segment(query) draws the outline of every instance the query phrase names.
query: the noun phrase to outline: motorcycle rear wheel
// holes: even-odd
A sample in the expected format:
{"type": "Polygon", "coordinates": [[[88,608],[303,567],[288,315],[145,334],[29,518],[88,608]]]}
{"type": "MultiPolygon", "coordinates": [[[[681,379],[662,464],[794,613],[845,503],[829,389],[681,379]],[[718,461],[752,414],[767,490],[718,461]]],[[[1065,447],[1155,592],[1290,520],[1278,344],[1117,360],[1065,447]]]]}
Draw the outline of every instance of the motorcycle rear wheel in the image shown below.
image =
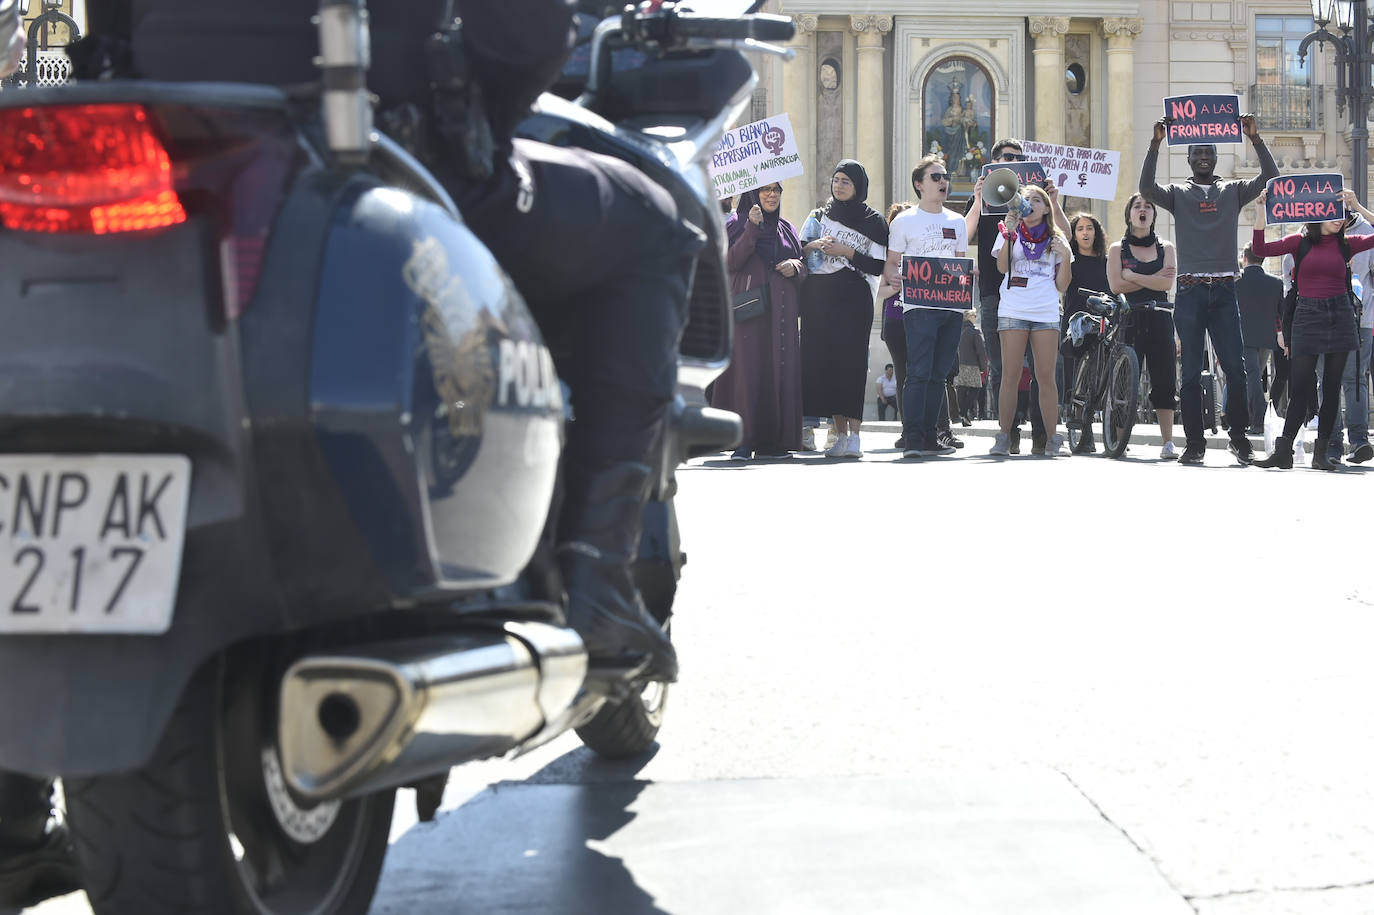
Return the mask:
{"type": "MultiPolygon", "coordinates": [[[[606,702],[587,723],[575,730],[584,745],[603,758],[614,760],[630,758],[645,752],[653,745],[664,720],[669,688],[666,683],[651,683],[619,702],[606,702]]],[[[671,613],[676,587],[676,577],[671,567],[663,563],[640,561],[634,567],[635,580],[647,607],[671,638],[671,613]]]]}
{"type": "Polygon", "coordinates": [[[274,698],[266,693],[277,682],[258,652],[232,652],[205,665],[187,687],[150,763],[133,773],[65,780],[68,814],[92,909],[98,915],[184,915],[189,912],[234,915],[364,915],[370,906],[388,843],[395,791],[301,809],[285,790],[274,745],[274,698]]]}

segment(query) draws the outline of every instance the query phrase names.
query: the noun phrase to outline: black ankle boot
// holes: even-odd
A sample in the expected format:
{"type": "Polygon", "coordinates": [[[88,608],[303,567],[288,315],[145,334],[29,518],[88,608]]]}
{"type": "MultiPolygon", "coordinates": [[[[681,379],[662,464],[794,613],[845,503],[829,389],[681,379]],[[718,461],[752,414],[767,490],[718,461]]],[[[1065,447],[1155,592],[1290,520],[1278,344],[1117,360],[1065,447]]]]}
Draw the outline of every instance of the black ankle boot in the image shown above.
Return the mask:
{"type": "Polygon", "coordinates": [[[1253,466],[1264,468],[1292,469],[1293,465],[1293,439],[1281,436],[1275,440],[1273,449],[1265,459],[1253,462],[1253,466]]]}
{"type": "Polygon", "coordinates": [[[674,648],[656,620],[648,612],[633,581],[631,566],[636,557],[643,523],[643,509],[649,493],[651,469],[646,465],[626,462],[591,473],[569,467],[566,479],[566,500],[560,518],[558,556],[568,600],[568,624],[581,635],[593,663],[612,666],[635,666],[647,658],[650,662],[645,674],[650,679],[673,683],[677,679],[678,665],[674,648]]]}
{"type": "Polygon", "coordinates": [[[1341,468],[1339,461],[1332,462],[1328,453],[1330,442],[1330,436],[1326,438],[1319,438],[1315,440],[1311,453],[1310,466],[1315,469],[1334,471],[1341,468]]]}
{"type": "Polygon", "coordinates": [[[48,822],[52,814],[50,796],[53,781],[0,772],[0,908],[34,906],[46,899],[70,893],[80,888],[79,874],[67,830],[60,825],[47,832],[48,822]]]}

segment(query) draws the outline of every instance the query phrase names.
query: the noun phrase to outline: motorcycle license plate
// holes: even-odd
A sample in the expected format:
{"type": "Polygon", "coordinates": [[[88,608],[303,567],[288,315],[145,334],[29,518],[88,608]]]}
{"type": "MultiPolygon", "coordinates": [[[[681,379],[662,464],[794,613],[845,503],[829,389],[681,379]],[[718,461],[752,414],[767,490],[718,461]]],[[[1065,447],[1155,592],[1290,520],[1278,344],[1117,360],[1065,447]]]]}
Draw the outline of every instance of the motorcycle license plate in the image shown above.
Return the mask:
{"type": "Polygon", "coordinates": [[[0,455],[0,634],[35,633],[161,634],[171,626],[185,532],[191,463],[184,455],[0,455]]]}

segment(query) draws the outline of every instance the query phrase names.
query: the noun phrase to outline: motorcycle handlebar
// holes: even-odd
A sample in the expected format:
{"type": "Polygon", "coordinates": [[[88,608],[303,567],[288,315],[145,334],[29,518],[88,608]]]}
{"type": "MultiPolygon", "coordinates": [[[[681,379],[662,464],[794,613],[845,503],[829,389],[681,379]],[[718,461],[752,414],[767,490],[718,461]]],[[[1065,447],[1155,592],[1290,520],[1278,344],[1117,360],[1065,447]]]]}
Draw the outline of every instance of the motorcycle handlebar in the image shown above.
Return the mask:
{"type": "Polygon", "coordinates": [[[785,41],[793,37],[795,30],[794,22],[788,17],[766,14],[757,14],[735,18],[720,18],[701,16],[689,13],[677,13],[673,21],[672,30],[676,39],[702,39],[732,41],[743,41],[751,39],[770,42],[785,41]]]}

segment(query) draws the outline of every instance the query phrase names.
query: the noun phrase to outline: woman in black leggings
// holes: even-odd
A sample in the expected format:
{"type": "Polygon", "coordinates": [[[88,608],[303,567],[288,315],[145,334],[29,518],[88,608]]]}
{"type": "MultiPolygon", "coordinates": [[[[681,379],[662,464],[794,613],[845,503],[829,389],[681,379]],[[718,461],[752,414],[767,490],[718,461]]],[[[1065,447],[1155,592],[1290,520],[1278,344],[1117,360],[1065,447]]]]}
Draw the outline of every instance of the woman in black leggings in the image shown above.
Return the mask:
{"type": "Polygon", "coordinates": [[[1177,347],[1169,291],[1176,278],[1176,252],[1172,243],[1158,238],[1155,233],[1156,212],[1154,205],[1137,193],[1129,198],[1125,211],[1128,229],[1124,238],[1112,245],[1108,253],[1107,270],[1112,293],[1124,293],[1133,307],[1127,330],[1127,341],[1136,352],[1142,367],[1148,369],[1150,380],[1150,400],[1155,409],[1162,440],[1160,460],[1177,460],[1178,454],[1173,438],[1177,347]]]}
{"type": "MultiPolygon", "coordinates": [[[[1353,298],[1349,291],[1348,259],[1352,255],[1374,247],[1374,235],[1344,236],[1345,218],[1307,224],[1303,232],[1292,234],[1274,242],[1265,242],[1265,193],[1259,196],[1252,248],[1260,256],[1295,254],[1297,301],[1290,328],[1286,314],[1282,342],[1291,360],[1290,402],[1286,417],[1283,435],[1276,439],[1273,452],[1256,466],[1287,469],[1293,466],[1293,441],[1299,427],[1309,414],[1309,391],[1315,379],[1318,358],[1324,356],[1322,400],[1318,414],[1318,434],[1312,450],[1311,467],[1333,471],[1341,465],[1329,457],[1328,448],[1338,414],[1342,377],[1349,353],[1358,347],[1358,326],[1353,298]]],[[[1344,192],[1346,206],[1370,217],[1351,189],[1344,192]]]]}

